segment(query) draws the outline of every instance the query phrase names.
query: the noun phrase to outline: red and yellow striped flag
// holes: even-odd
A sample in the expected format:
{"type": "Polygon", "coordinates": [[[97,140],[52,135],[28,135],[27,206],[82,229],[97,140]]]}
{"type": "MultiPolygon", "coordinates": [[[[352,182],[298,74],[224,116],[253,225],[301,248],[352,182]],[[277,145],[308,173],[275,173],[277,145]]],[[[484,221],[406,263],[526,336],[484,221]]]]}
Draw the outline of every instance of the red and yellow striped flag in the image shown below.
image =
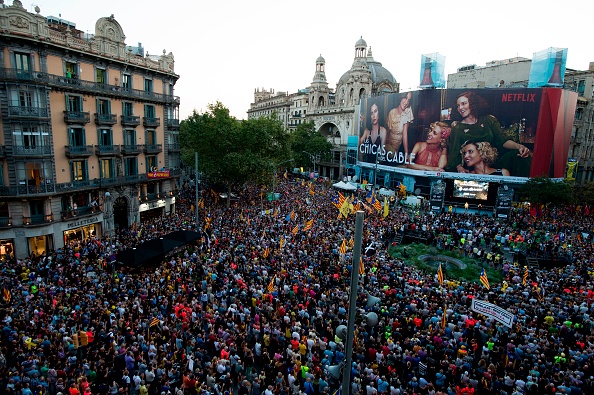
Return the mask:
{"type": "Polygon", "coordinates": [[[487,275],[485,269],[483,268],[482,272],[479,279],[480,281],[487,290],[490,290],[490,287],[487,275]]]}
{"type": "Polygon", "coordinates": [[[270,251],[268,247],[267,246],[263,253],[263,258],[268,258],[268,257],[270,253],[270,251]]]}
{"type": "Polygon", "coordinates": [[[285,239],[286,238],[282,237],[279,242],[280,249],[281,247],[282,249],[285,243],[285,239]]]}
{"type": "Polygon", "coordinates": [[[313,226],[314,220],[312,219],[308,221],[307,221],[304,226],[304,231],[306,231],[310,230],[313,226]]]}
{"type": "Polygon", "coordinates": [[[362,257],[361,255],[360,260],[359,269],[359,273],[360,275],[364,275],[365,273],[365,269],[362,257]]]}
{"type": "Polygon", "coordinates": [[[299,229],[299,225],[296,225],[293,229],[292,231],[293,235],[296,235],[298,233],[299,229]]]}
{"type": "Polygon", "coordinates": [[[352,249],[354,246],[354,239],[352,236],[351,239],[349,241],[349,245],[352,249]]]}
{"type": "Polygon", "coordinates": [[[274,292],[275,287],[274,284],[276,276],[274,276],[271,280],[267,287],[267,291],[270,293],[274,292]]]}
{"type": "Polygon", "coordinates": [[[290,219],[293,220],[295,219],[296,215],[295,211],[293,209],[290,215],[290,219]]]}
{"type": "Polygon", "coordinates": [[[442,286],[444,281],[444,276],[442,268],[442,264],[440,262],[439,267],[437,274],[438,279],[440,286],[442,286]]]}
{"type": "Polygon", "coordinates": [[[444,329],[447,325],[447,305],[445,305],[444,308],[443,314],[441,322],[441,328],[444,329]]]}
{"type": "Polygon", "coordinates": [[[346,254],[347,250],[346,243],[346,239],[343,239],[342,243],[339,250],[340,254],[346,254]]]}

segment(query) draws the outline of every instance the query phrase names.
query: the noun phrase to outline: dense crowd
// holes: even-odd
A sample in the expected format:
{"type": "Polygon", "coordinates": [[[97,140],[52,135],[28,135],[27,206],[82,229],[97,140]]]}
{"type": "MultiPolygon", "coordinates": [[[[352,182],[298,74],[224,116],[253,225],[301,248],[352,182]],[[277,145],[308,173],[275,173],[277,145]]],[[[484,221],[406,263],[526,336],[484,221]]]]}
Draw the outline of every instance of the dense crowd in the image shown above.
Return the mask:
{"type": "MultiPolygon", "coordinates": [[[[337,193],[318,183],[312,185],[282,181],[278,187],[281,199],[263,204],[259,188],[246,187],[241,194],[241,204],[226,205],[216,194],[204,193],[200,229],[205,236],[154,267],[130,271],[115,264],[117,252],[178,229],[195,230],[192,190],[184,189],[178,198],[176,213],[120,231],[115,237],[74,242],[61,250],[1,265],[0,286],[10,291],[10,301],[1,305],[0,392],[19,395],[98,394],[318,395],[335,393],[341,383],[328,374],[328,367],[344,363],[347,344],[334,332],[347,318],[352,249],[343,254],[340,246],[354,238],[354,217],[340,218],[331,198],[337,193]]],[[[376,254],[364,257],[365,272],[359,287],[358,313],[377,312],[380,324],[371,328],[363,318],[356,320],[352,366],[343,366],[352,372],[351,394],[514,394],[594,394],[594,345],[592,307],[594,292],[590,279],[592,219],[572,210],[546,210],[537,218],[518,208],[509,220],[455,213],[432,214],[396,206],[385,218],[374,209],[366,214],[363,245],[375,244],[376,254]],[[499,266],[507,277],[507,284],[492,284],[489,290],[477,282],[459,282],[440,287],[435,272],[421,272],[404,259],[391,257],[386,250],[393,236],[405,230],[421,230],[439,248],[457,249],[485,261],[488,254],[500,256],[499,266]],[[569,265],[551,270],[531,270],[526,286],[500,252],[508,247],[572,253],[569,265]],[[512,329],[471,311],[472,298],[492,302],[516,315],[512,329]],[[376,306],[366,307],[365,292],[382,299],[376,306]],[[445,308],[446,326],[441,323],[445,308]]]]}

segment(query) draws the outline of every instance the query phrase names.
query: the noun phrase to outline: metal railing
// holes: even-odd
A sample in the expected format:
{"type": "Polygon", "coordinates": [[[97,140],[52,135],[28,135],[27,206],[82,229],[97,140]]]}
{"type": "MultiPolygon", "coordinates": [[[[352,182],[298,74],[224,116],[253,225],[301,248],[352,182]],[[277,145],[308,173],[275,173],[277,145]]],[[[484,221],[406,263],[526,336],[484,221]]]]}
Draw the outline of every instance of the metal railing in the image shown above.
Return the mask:
{"type": "Polygon", "coordinates": [[[160,125],[160,118],[150,117],[143,117],[143,126],[148,127],[159,127],[160,125]]]}
{"type": "Polygon", "coordinates": [[[19,70],[15,68],[0,68],[0,79],[10,81],[24,81],[33,82],[50,86],[63,88],[70,91],[88,92],[89,93],[117,96],[123,98],[136,99],[144,101],[149,101],[166,104],[179,105],[180,100],[178,96],[164,94],[144,91],[145,90],[126,89],[118,85],[112,85],[105,83],[81,80],[81,79],[35,71],[29,71],[19,70]]]}
{"type": "Polygon", "coordinates": [[[47,108],[40,107],[24,106],[8,106],[8,117],[12,118],[16,118],[45,119],[50,118],[49,113],[47,108]]]}
{"type": "Polygon", "coordinates": [[[26,147],[28,146],[12,146],[12,152],[13,156],[20,156],[35,157],[51,155],[52,147],[50,146],[26,147]]]}
{"type": "Polygon", "coordinates": [[[176,128],[180,126],[180,122],[179,119],[168,119],[167,122],[167,127],[172,128],[176,128]]]}
{"type": "Polygon", "coordinates": [[[0,158],[4,158],[6,155],[6,150],[5,146],[1,145],[3,146],[0,146],[0,158]]]}
{"type": "Polygon", "coordinates": [[[47,224],[53,222],[53,214],[38,214],[40,215],[23,216],[23,224],[26,226],[47,224]]]}
{"type": "Polygon", "coordinates": [[[120,146],[118,145],[95,145],[95,154],[98,156],[102,156],[119,155],[121,151],[120,146]]]}
{"type": "Polygon", "coordinates": [[[65,155],[70,158],[75,157],[87,157],[92,156],[94,152],[93,147],[92,145],[74,146],[67,145],[66,147],[65,145],[65,155]]]}
{"type": "Polygon", "coordinates": [[[180,144],[178,143],[167,144],[167,150],[170,152],[180,152],[181,150],[180,144]]]}
{"type": "Polygon", "coordinates": [[[133,154],[137,155],[141,153],[143,148],[143,145],[136,144],[133,144],[129,145],[123,145],[121,146],[121,150],[122,154],[128,155],[133,154]]]}
{"type": "Polygon", "coordinates": [[[64,111],[64,122],[69,123],[83,123],[85,124],[90,122],[90,112],[74,111],[64,111]]]}
{"type": "Polygon", "coordinates": [[[121,115],[121,122],[122,126],[138,126],[140,123],[140,116],[128,115],[121,115]]]}
{"type": "Polygon", "coordinates": [[[151,154],[158,153],[162,152],[162,144],[145,144],[144,147],[144,152],[147,154],[151,154]]]}
{"type": "Polygon", "coordinates": [[[115,114],[102,114],[96,113],[94,114],[95,118],[95,123],[98,125],[115,125],[117,122],[117,115],[115,114]]]}

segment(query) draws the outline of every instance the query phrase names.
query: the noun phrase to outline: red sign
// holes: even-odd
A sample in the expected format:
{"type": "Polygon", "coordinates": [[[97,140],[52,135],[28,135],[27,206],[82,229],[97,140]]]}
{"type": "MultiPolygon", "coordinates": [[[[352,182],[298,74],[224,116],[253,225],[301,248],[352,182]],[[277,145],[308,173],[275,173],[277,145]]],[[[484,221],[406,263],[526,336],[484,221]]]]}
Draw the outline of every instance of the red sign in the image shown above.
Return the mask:
{"type": "Polygon", "coordinates": [[[170,170],[161,170],[157,171],[154,171],[147,173],[147,178],[155,178],[153,179],[160,178],[169,178],[170,176],[170,170]]]}

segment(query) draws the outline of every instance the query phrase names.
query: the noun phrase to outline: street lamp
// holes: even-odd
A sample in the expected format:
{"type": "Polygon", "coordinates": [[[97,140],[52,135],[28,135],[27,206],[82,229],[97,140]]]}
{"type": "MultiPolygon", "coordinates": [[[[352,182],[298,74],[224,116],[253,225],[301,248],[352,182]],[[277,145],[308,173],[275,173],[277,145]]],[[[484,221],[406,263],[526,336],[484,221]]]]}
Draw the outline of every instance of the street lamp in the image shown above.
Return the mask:
{"type": "Polygon", "coordinates": [[[319,156],[319,154],[314,155],[306,151],[301,151],[305,154],[309,156],[311,161],[312,161],[313,165],[313,171],[315,174],[316,170],[316,162],[319,156]]]}

